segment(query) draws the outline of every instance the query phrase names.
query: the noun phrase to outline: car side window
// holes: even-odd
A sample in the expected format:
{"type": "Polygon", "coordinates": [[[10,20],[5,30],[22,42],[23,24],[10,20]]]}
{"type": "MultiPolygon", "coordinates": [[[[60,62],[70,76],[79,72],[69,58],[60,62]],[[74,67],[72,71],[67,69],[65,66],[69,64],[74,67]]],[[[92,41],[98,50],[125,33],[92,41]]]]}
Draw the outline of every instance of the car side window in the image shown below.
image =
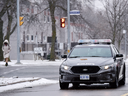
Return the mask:
{"type": "Polygon", "coordinates": [[[119,54],[119,52],[115,46],[113,46],[113,48],[116,54],[119,54]]]}

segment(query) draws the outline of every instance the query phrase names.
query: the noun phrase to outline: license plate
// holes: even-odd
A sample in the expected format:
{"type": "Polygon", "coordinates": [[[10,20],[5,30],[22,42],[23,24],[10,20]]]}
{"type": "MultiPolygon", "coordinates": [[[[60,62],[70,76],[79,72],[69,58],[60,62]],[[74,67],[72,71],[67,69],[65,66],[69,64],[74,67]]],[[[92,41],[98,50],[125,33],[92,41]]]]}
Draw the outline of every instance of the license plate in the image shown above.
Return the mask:
{"type": "Polygon", "coordinates": [[[80,75],[80,80],[89,80],[90,79],[89,75],[80,75]]]}

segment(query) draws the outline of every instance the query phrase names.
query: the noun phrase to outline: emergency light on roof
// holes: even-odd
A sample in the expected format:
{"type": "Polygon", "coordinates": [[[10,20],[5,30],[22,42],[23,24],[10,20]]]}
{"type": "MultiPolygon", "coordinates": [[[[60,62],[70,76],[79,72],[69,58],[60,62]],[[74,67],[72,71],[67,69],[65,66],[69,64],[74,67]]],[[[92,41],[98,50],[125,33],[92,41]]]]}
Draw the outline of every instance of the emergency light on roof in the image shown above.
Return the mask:
{"type": "Polygon", "coordinates": [[[81,39],[77,41],[79,42],[77,43],[82,44],[111,44],[112,43],[111,39],[81,39]]]}

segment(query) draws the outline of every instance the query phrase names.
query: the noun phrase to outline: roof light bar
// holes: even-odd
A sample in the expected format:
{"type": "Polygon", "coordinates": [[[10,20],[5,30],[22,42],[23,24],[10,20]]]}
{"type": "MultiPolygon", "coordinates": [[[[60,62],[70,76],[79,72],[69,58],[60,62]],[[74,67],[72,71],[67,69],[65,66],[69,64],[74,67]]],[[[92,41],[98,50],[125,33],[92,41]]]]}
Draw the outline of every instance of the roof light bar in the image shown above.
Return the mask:
{"type": "Polygon", "coordinates": [[[112,43],[111,39],[81,39],[77,41],[79,42],[77,43],[82,44],[111,44],[112,43]]]}

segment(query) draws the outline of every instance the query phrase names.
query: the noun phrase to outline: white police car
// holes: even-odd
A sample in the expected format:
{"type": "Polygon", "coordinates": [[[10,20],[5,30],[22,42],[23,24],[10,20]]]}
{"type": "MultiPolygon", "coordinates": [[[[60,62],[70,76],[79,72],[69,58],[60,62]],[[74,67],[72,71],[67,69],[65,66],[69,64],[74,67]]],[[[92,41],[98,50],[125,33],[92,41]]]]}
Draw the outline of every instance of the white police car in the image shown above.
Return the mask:
{"type": "Polygon", "coordinates": [[[109,39],[97,39],[93,40],[80,40],[77,42],[81,45],[76,45],[71,51],[68,55],[63,55],[62,58],[66,58],[62,64],[60,65],[59,72],[60,75],[59,80],[60,88],[63,89],[67,89],[69,85],[69,83],[73,83],[73,87],[77,87],[81,84],[85,84],[100,83],[109,83],[111,87],[115,87],[114,88],[118,87],[119,84],[124,85],[125,83],[125,63],[123,58],[123,54],[120,54],[119,52],[113,44],[111,44],[111,40],[109,39]]]}

